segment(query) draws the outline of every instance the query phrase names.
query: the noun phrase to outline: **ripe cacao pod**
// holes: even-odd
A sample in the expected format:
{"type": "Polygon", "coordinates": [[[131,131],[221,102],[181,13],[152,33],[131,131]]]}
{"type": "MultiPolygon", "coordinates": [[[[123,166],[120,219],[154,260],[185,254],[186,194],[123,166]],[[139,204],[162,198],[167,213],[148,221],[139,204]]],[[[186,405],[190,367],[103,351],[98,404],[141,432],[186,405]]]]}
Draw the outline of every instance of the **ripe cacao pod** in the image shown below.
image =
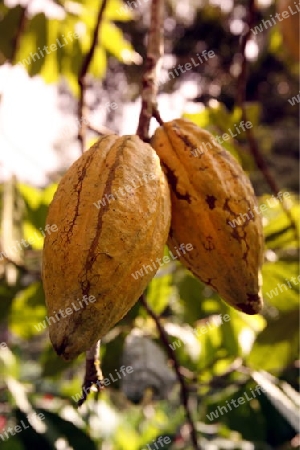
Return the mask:
{"type": "Polygon", "coordinates": [[[150,273],[136,278],[132,276],[143,264],[147,264],[150,260],[162,256],[170,225],[170,195],[167,181],[161,168],[159,158],[151,146],[142,142],[137,136],[123,136],[109,135],[101,138],[70,167],[60,182],[48,212],[47,224],[57,224],[58,232],[46,235],[44,244],[42,273],[47,307],[50,339],[57,353],[68,359],[72,359],[88,349],[101,338],[125,315],[138,299],[155,273],[150,273]]]}
{"type": "Polygon", "coordinates": [[[191,242],[193,250],[180,253],[179,259],[198,278],[218,292],[221,297],[235,308],[249,314],[257,314],[263,306],[259,291],[259,271],[262,263],[263,251],[263,236],[261,218],[255,211],[256,201],[251,183],[236,160],[218,144],[210,133],[201,129],[189,120],[176,119],[158,128],[152,138],[151,144],[159,156],[170,186],[171,196],[171,224],[168,244],[171,249],[180,248],[180,243],[191,242]],[[241,219],[241,214],[249,213],[247,219],[238,226],[234,220],[241,219]]]}
{"type": "Polygon", "coordinates": [[[300,61],[300,54],[299,50],[300,44],[300,33],[299,10],[299,4],[296,6],[292,0],[280,0],[276,3],[276,7],[278,14],[283,15],[279,23],[279,27],[281,31],[283,39],[283,44],[287,47],[288,52],[295,61],[300,61]]]}

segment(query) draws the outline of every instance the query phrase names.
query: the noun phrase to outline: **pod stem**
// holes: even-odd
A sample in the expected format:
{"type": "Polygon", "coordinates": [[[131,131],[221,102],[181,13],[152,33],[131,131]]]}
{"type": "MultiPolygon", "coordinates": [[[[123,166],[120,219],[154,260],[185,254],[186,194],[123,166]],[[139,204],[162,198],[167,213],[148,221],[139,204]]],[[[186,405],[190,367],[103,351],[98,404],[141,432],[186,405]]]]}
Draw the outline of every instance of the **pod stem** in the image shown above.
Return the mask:
{"type": "Polygon", "coordinates": [[[161,57],[163,54],[163,34],[164,0],[152,0],[151,7],[151,15],[147,46],[147,52],[144,63],[144,74],[142,80],[142,87],[141,98],[142,102],[141,109],[137,131],[137,135],[146,142],[149,142],[149,127],[150,123],[156,103],[157,89],[158,83],[157,81],[160,68],[161,57]]]}
{"type": "Polygon", "coordinates": [[[98,392],[104,389],[103,378],[102,372],[100,366],[99,353],[100,355],[100,345],[101,341],[100,340],[86,352],[86,361],[85,374],[84,381],[82,387],[82,395],[80,399],[77,404],[79,408],[86,400],[88,395],[92,388],[98,392]]]}

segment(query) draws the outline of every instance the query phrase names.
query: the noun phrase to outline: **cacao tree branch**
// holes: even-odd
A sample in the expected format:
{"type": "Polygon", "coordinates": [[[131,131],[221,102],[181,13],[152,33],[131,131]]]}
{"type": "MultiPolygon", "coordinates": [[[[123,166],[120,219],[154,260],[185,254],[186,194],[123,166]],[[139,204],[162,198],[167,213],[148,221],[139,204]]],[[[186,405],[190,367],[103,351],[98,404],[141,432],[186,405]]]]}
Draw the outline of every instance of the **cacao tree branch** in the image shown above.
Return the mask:
{"type": "MultiPolygon", "coordinates": [[[[241,37],[240,51],[241,55],[241,67],[237,82],[237,93],[236,104],[241,107],[242,115],[242,119],[246,123],[248,120],[248,116],[246,106],[246,92],[247,80],[248,64],[245,51],[247,43],[251,35],[251,28],[255,25],[256,9],[255,0],[249,0],[248,11],[248,16],[246,20],[246,28],[241,37]]],[[[268,166],[268,165],[259,149],[259,147],[252,128],[246,128],[245,132],[248,142],[250,151],[258,168],[261,172],[273,195],[276,197],[280,191],[280,189],[268,166]]],[[[286,203],[285,199],[282,199],[281,206],[289,220],[291,227],[294,231],[297,242],[299,238],[299,232],[297,224],[291,213],[290,209],[286,203]]]]}
{"type": "Polygon", "coordinates": [[[161,340],[172,363],[179,383],[180,384],[182,404],[185,410],[186,418],[190,428],[191,439],[193,446],[194,450],[202,450],[198,443],[197,437],[197,433],[195,425],[189,407],[189,395],[188,388],[186,385],[185,380],[181,372],[181,368],[174,351],[171,347],[168,338],[168,336],[164,328],[160,322],[159,318],[148,304],[146,298],[144,293],[140,298],[140,300],[143,306],[155,323],[158,331],[160,335],[161,340]]]}
{"type": "Polygon", "coordinates": [[[99,41],[99,31],[100,27],[108,1],[109,0],[103,0],[100,5],[93,33],[92,40],[89,50],[83,59],[83,63],[78,77],[78,83],[80,91],[79,96],[78,113],[79,127],[78,138],[80,145],[81,149],[81,153],[83,153],[85,149],[86,129],[87,131],[86,120],[85,92],[86,90],[86,79],[89,67],[93,58],[95,51],[99,41]]]}
{"type": "Polygon", "coordinates": [[[147,52],[144,64],[144,74],[142,79],[141,106],[141,111],[137,131],[137,135],[144,141],[149,142],[149,127],[154,105],[156,104],[157,86],[157,80],[160,67],[160,60],[163,53],[163,28],[164,6],[164,0],[152,0],[151,7],[151,15],[147,46],[147,52]]]}

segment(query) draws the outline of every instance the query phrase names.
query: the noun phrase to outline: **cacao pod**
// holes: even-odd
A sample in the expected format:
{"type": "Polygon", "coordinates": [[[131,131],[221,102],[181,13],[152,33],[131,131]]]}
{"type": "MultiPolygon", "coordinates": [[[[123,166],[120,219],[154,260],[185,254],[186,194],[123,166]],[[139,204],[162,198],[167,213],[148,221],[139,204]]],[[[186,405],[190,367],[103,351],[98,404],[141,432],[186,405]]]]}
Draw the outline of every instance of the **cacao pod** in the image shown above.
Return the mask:
{"type": "Polygon", "coordinates": [[[263,236],[261,218],[255,211],[257,207],[255,196],[250,181],[236,160],[216,142],[211,134],[201,129],[189,120],[176,119],[158,128],[152,138],[151,144],[159,156],[170,186],[171,196],[171,224],[168,244],[171,250],[180,248],[181,243],[190,242],[194,249],[190,251],[177,252],[182,263],[198,278],[218,292],[220,296],[232,306],[248,314],[257,314],[263,306],[259,291],[259,270],[262,264],[263,250],[263,236]],[[248,214],[246,220],[238,225],[233,221],[240,219],[242,214],[248,214]]]}
{"type": "Polygon", "coordinates": [[[276,5],[277,5],[277,11],[280,15],[284,14],[281,21],[279,21],[279,27],[281,31],[283,39],[283,42],[292,58],[296,61],[300,61],[300,55],[299,51],[300,43],[300,33],[299,10],[299,4],[296,6],[292,0],[279,0],[276,5]]]}
{"type": "Polygon", "coordinates": [[[109,135],[101,138],[70,167],[60,182],[48,212],[47,224],[57,224],[58,232],[45,235],[42,273],[47,307],[50,339],[57,353],[68,359],[72,359],[88,349],[99,339],[103,337],[131,308],[145,289],[155,272],[139,277],[132,276],[142,265],[162,255],[169,231],[170,221],[170,195],[167,181],[161,169],[159,158],[151,146],[142,142],[137,136],[123,136],[109,135]]]}

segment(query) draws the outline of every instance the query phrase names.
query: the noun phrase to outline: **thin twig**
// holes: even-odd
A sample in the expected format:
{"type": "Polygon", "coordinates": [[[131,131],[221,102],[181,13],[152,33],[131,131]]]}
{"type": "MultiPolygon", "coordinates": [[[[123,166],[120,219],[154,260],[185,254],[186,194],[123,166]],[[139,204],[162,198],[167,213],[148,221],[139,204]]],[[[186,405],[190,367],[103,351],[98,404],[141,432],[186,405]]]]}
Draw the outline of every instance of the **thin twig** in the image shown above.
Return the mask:
{"type": "Polygon", "coordinates": [[[108,1],[109,0],[102,0],[98,13],[91,44],[90,48],[83,60],[83,63],[79,74],[78,81],[79,86],[80,90],[79,98],[78,113],[79,124],[80,124],[78,136],[82,153],[84,152],[85,148],[86,128],[87,130],[86,121],[85,93],[86,89],[86,77],[89,67],[94,55],[95,50],[98,44],[99,38],[99,31],[100,27],[108,1]]]}
{"type": "Polygon", "coordinates": [[[145,68],[142,83],[142,90],[141,97],[142,101],[141,110],[137,131],[137,135],[144,141],[149,141],[149,127],[154,105],[156,104],[157,86],[157,80],[160,67],[160,59],[163,54],[163,27],[164,5],[164,0],[152,0],[151,9],[150,30],[149,28],[147,47],[147,54],[145,60],[145,68]]]}
{"type": "Polygon", "coordinates": [[[11,264],[23,274],[29,274],[33,276],[35,280],[40,280],[41,278],[41,272],[42,271],[38,270],[31,269],[24,264],[21,264],[12,259],[7,256],[4,255],[4,260],[8,262],[7,263],[11,264]]]}
{"type": "MultiPolygon", "coordinates": [[[[248,12],[248,16],[246,20],[246,29],[241,38],[240,52],[241,54],[241,69],[237,81],[237,93],[236,104],[241,107],[242,115],[242,119],[246,123],[248,120],[248,116],[246,106],[246,92],[247,80],[248,64],[245,51],[247,43],[251,35],[251,30],[255,24],[256,11],[255,0],[249,0],[248,12]]],[[[254,129],[246,127],[245,131],[251,153],[258,168],[263,175],[273,195],[277,196],[280,191],[280,188],[269,169],[268,165],[259,149],[259,147],[253,132],[254,129]]],[[[292,228],[294,230],[297,242],[299,237],[299,232],[297,224],[291,213],[291,212],[284,199],[281,203],[282,208],[289,220],[292,228]]]]}
{"type": "Polygon", "coordinates": [[[194,450],[199,450],[201,449],[198,443],[197,437],[197,433],[195,425],[189,407],[188,401],[189,397],[188,388],[186,385],[185,380],[181,372],[181,368],[174,351],[171,347],[168,338],[168,336],[161,323],[158,317],[148,304],[144,294],[139,298],[142,304],[150,316],[154,321],[158,330],[162,342],[170,359],[173,363],[175,373],[179,382],[181,390],[181,394],[182,404],[185,410],[185,415],[190,427],[191,436],[191,440],[193,444],[194,450]]]}
{"type": "Polygon", "coordinates": [[[85,401],[90,390],[95,387],[98,392],[104,389],[103,378],[102,372],[100,366],[99,354],[100,352],[100,340],[86,352],[86,363],[85,376],[84,381],[82,387],[82,395],[81,399],[80,399],[77,404],[79,408],[85,401]]]}

